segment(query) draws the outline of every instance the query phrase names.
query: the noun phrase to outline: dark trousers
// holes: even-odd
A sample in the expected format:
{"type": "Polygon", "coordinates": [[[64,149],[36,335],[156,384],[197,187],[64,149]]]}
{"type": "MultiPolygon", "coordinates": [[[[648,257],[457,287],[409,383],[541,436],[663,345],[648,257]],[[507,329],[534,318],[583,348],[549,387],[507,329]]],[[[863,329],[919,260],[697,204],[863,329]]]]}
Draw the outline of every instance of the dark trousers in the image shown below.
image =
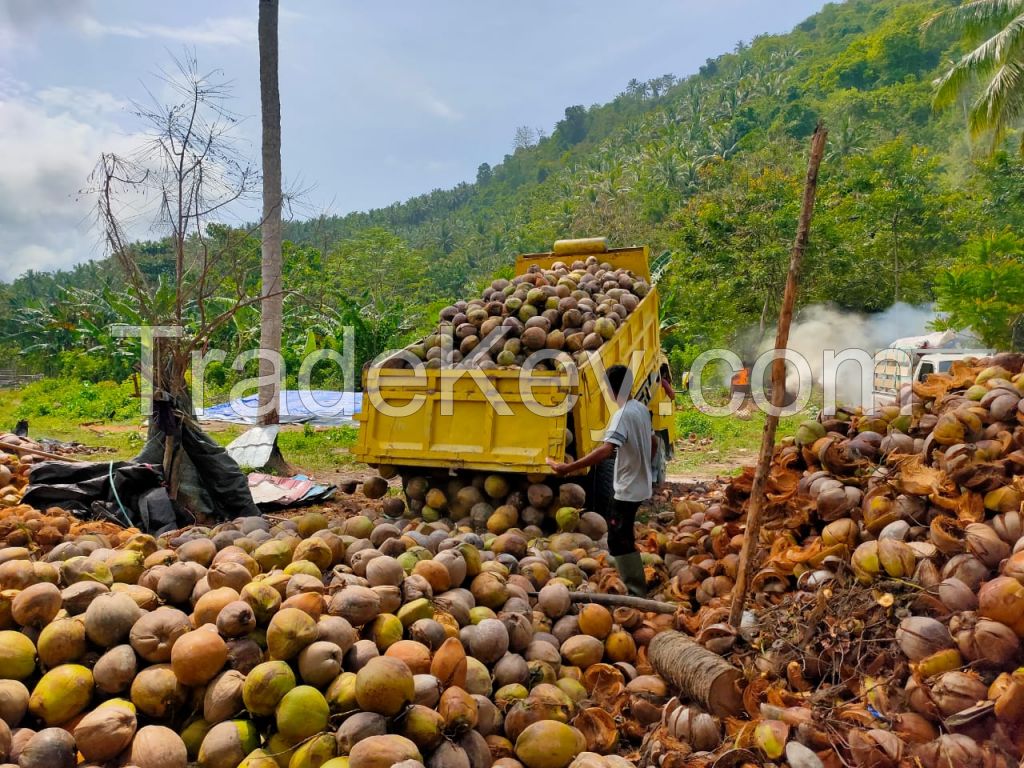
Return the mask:
{"type": "Polygon", "coordinates": [[[641,502],[633,502],[614,499],[611,504],[606,516],[608,524],[608,539],[609,553],[614,557],[628,554],[636,551],[634,528],[636,514],[641,502]]]}

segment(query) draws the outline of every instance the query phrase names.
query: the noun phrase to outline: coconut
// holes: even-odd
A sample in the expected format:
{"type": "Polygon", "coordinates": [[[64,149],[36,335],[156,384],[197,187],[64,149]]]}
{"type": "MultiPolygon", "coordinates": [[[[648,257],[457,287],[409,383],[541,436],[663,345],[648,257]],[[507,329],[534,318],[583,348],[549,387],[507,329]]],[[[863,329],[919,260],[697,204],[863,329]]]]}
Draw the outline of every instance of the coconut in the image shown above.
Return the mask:
{"type": "Polygon", "coordinates": [[[470,650],[473,656],[485,664],[492,664],[505,655],[509,647],[509,636],[508,631],[503,623],[497,619],[487,618],[478,623],[470,641],[470,650]]]}
{"type": "Polygon", "coordinates": [[[248,754],[259,746],[260,736],[255,724],[247,720],[230,720],[213,726],[202,741],[198,756],[198,763],[204,768],[236,768],[248,754]]]}
{"type": "Polygon", "coordinates": [[[0,679],[0,720],[4,721],[12,729],[19,725],[27,711],[30,695],[24,684],[16,680],[10,680],[0,679]]]}
{"type": "Polygon", "coordinates": [[[422,762],[422,756],[417,747],[411,740],[399,735],[390,734],[372,736],[365,738],[354,745],[349,755],[349,768],[391,768],[402,761],[413,760],[422,762]]]}
{"type": "MultiPolygon", "coordinates": [[[[333,734],[324,733],[313,737],[297,746],[287,763],[289,768],[317,768],[328,763],[336,754],[336,741],[333,734]]],[[[275,754],[280,750],[275,747],[275,754]]],[[[274,735],[283,740],[279,735],[274,735]]]]}
{"type": "Polygon", "coordinates": [[[136,655],[130,645],[125,644],[112,647],[98,659],[93,669],[93,673],[97,689],[107,694],[116,694],[127,690],[136,676],[138,668],[136,655]]]}
{"type": "Polygon", "coordinates": [[[568,588],[564,584],[552,583],[544,586],[538,594],[538,606],[543,613],[551,618],[557,618],[566,614],[571,606],[571,601],[568,588]]]}
{"type": "Polygon", "coordinates": [[[37,641],[37,651],[40,663],[45,668],[50,668],[66,663],[78,661],[84,656],[87,646],[84,625],[81,620],[74,618],[57,619],[42,628],[37,641]]]}
{"type": "Polygon", "coordinates": [[[97,595],[110,591],[107,586],[97,582],[84,581],[73,584],[62,591],[62,607],[71,615],[76,615],[84,613],[90,603],[97,595]]]}
{"type": "Polygon", "coordinates": [[[129,595],[115,592],[98,595],[89,605],[84,614],[85,630],[91,642],[103,648],[108,648],[126,641],[134,625],[143,615],[143,611],[129,595]]]}
{"type": "Polygon", "coordinates": [[[304,740],[326,729],[330,712],[326,699],[317,689],[307,685],[302,685],[291,689],[282,698],[275,711],[275,719],[278,731],[284,738],[297,742],[304,740]]]}
{"type": "Polygon", "coordinates": [[[18,758],[18,768],[73,768],[76,764],[76,747],[74,738],[69,732],[63,729],[50,727],[42,730],[32,735],[21,749],[18,758]]]}
{"type": "Polygon", "coordinates": [[[52,669],[41,678],[34,688],[29,701],[29,711],[48,726],[61,724],[75,717],[87,707],[91,699],[94,685],[93,673],[84,666],[73,664],[65,664],[52,669]]]}
{"type": "Polygon", "coordinates": [[[243,701],[246,709],[252,714],[258,716],[268,716],[274,713],[279,702],[288,691],[295,687],[296,681],[290,666],[284,661],[275,660],[260,664],[247,674],[243,687],[243,701]]]}
{"type": "Polygon", "coordinates": [[[328,610],[330,614],[339,616],[349,621],[352,626],[362,626],[373,620],[381,611],[381,605],[380,596],[370,588],[356,585],[346,587],[332,597],[328,610]]]}
{"type": "Polygon", "coordinates": [[[182,604],[188,601],[196,584],[199,580],[200,576],[194,564],[178,562],[170,565],[161,574],[156,584],[155,590],[160,599],[170,604],[182,604]]]}
{"type": "Polygon", "coordinates": [[[568,725],[552,720],[544,720],[528,726],[520,733],[515,743],[516,757],[528,768],[566,768],[578,754],[586,749],[586,742],[582,733],[568,725]]]}
{"type": "Polygon", "coordinates": [[[305,647],[317,639],[317,630],[316,621],[308,614],[296,608],[282,608],[272,618],[267,629],[267,645],[271,658],[286,660],[293,658],[305,647]]]}
{"type": "Polygon", "coordinates": [[[355,688],[356,699],[361,709],[389,716],[395,715],[405,706],[413,701],[415,690],[413,675],[408,666],[399,659],[387,657],[378,657],[370,660],[357,674],[355,688]]]}
{"type": "Polygon", "coordinates": [[[192,631],[179,638],[172,648],[171,665],[173,671],[183,685],[195,687],[203,685],[212,679],[223,667],[227,660],[228,650],[226,644],[212,626],[192,631]]]}
{"type": "Polygon", "coordinates": [[[444,741],[430,757],[427,763],[427,768],[471,768],[468,756],[461,746],[449,741],[444,741]]]}
{"type": "Polygon", "coordinates": [[[476,702],[472,696],[465,690],[457,686],[451,686],[442,693],[438,706],[438,711],[443,719],[446,732],[453,734],[461,733],[468,729],[475,728],[478,722],[478,712],[476,702]]]}
{"type": "Polygon", "coordinates": [[[399,640],[388,647],[384,655],[402,660],[414,675],[428,673],[431,666],[431,657],[430,650],[426,645],[414,640],[399,640]]]}
{"type": "Polygon", "coordinates": [[[424,753],[429,753],[436,749],[443,739],[444,720],[437,711],[428,707],[414,704],[407,709],[402,718],[399,730],[399,734],[409,739],[424,753]]]}
{"type": "Polygon", "coordinates": [[[355,696],[355,689],[356,673],[350,672],[342,672],[328,687],[324,695],[333,713],[349,713],[357,709],[357,704],[355,696]]]}
{"type": "Polygon", "coordinates": [[[454,686],[464,687],[466,683],[467,665],[467,658],[461,642],[456,638],[448,638],[435,653],[431,663],[430,672],[439,682],[443,688],[454,686]]]}
{"type": "Polygon", "coordinates": [[[319,687],[325,687],[341,673],[344,655],[342,648],[333,642],[317,641],[304,648],[298,656],[298,665],[301,677],[307,684],[319,687]]]}
{"type": "Polygon", "coordinates": [[[387,720],[380,714],[368,712],[357,712],[344,720],[337,730],[336,735],[337,746],[339,754],[344,755],[350,754],[352,747],[364,739],[374,736],[386,735],[387,731],[387,720]]]}
{"type": "Polygon", "coordinates": [[[124,751],[131,743],[137,728],[135,713],[127,707],[119,706],[112,706],[94,710],[83,717],[75,727],[73,733],[76,746],[86,760],[91,762],[102,763],[112,760],[124,751]]]}
{"type": "Polygon", "coordinates": [[[247,603],[252,609],[259,624],[266,624],[279,609],[282,599],[281,594],[268,583],[260,581],[255,581],[245,585],[240,592],[240,599],[247,603]]]}
{"type": "Polygon", "coordinates": [[[377,499],[382,497],[387,493],[388,487],[388,483],[384,478],[377,476],[372,476],[363,481],[362,491],[363,495],[370,499],[377,499]]]}
{"type": "Polygon", "coordinates": [[[227,670],[215,677],[206,687],[203,699],[203,720],[212,725],[237,716],[242,713],[245,708],[243,693],[246,676],[236,670],[227,670]]]}
{"type": "Polygon", "coordinates": [[[195,602],[193,616],[193,624],[198,627],[208,624],[215,624],[219,615],[226,606],[240,599],[240,594],[230,587],[222,587],[215,589],[211,589],[200,596],[195,602]]]}
{"type": "Polygon", "coordinates": [[[164,718],[174,716],[185,704],[188,697],[187,689],[180,683],[169,664],[157,664],[141,670],[131,683],[130,692],[131,701],[141,712],[154,718],[164,718]]]}
{"type": "Polygon", "coordinates": [[[53,620],[62,606],[62,600],[61,593],[57,586],[50,583],[44,582],[31,585],[17,593],[11,604],[11,615],[15,622],[24,627],[41,628],[53,620]]]}
{"type": "Polygon", "coordinates": [[[217,615],[216,624],[218,630],[221,635],[227,638],[239,637],[249,633],[256,628],[257,624],[255,613],[250,605],[242,600],[236,600],[225,605],[217,615]]]}
{"type": "Polygon", "coordinates": [[[151,725],[139,729],[132,741],[128,755],[127,764],[144,768],[187,768],[188,758],[185,743],[179,735],[169,728],[151,725]]]}

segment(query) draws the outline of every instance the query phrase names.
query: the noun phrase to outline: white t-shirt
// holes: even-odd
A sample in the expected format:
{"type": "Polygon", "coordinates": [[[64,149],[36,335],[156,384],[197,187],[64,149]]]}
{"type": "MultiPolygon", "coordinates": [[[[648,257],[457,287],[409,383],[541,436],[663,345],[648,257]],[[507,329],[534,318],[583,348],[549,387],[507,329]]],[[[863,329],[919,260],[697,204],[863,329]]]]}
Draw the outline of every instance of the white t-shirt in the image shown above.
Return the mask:
{"type": "Polygon", "coordinates": [[[651,459],[651,439],[653,431],[650,413],[639,401],[631,399],[612,415],[603,440],[617,447],[613,485],[615,498],[622,501],[639,502],[647,500],[651,495],[652,478],[651,459]]]}

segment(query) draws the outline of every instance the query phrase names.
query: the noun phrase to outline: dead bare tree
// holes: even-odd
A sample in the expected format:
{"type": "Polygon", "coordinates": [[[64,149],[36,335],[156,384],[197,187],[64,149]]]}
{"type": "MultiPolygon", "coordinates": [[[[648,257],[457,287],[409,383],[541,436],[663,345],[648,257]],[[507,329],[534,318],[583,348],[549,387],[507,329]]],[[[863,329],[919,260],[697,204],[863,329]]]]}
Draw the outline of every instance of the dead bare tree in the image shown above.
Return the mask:
{"type": "Polygon", "coordinates": [[[208,236],[208,225],[226,217],[230,206],[252,196],[260,178],[253,167],[243,158],[232,132],[238,119],[227,109],[228,84],[216,78],[216,72],[201,73],[194,58],[175,60],[175,72],[160,75],[177,100],[170,104],[135,105],[135,113],[147,127],[148,141],[128,155],[104,153],[90,177],[90,191],[96,194],[99,220],[109,252],[122,269],[144,322],[153,326],[178,326],[184,330],[181,338],[161,339],[154,363],[153,387],[177,398],[188,398],[186,375],[192,350],[199,349],[243,306],[260,302],[262,297],[250,295],[237,248],[215,247],[208,236]],[[174,278],[171,286],[141,270],[141,239],[154,237],[168,241],[174,260],[174,278]]]}
{"type": "Polygon", "coordinates": [[[233,247],[230,238],[211,239],[209,226],[230,216],[232,207],[253,196],[260,181],[257,172],[240,152],[233,131],[239,119],[228,110],[229,86],[216,72],[202,73],[194,56],[176,60],[174,70],[161,74],[162,85],[173,94],[172,104],[163,104],[150,94],[151,104],[135,104],[135,113],[147,128],[148,140],[130,154],[103,153],[90,178],[89,191],[96,195],[99,221],[110,254],[122,268],[143,325],[178,327],[180,336],[153,339],[153,368],[148,373],[154,396],[154,414],[150,419],[150,435],[164,433],[164,476],[174,496],[181,465],[182,424],[192,419],[192,402],[186,376],[194,349],[204,351],[212,338],[244,307],[266,300],[250,283],[253,265],[242,248],[233,247]],[[166,240],[174,260],[173,281],[144,269],[145,253],[141,238],[166,240]]]}

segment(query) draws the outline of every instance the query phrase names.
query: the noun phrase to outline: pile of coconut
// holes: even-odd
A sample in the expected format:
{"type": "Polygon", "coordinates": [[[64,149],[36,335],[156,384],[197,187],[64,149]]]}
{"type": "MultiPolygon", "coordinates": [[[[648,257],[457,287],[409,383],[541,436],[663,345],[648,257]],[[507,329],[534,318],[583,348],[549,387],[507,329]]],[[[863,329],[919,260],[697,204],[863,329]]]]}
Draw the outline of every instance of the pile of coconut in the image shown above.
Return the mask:
{"type": "MultiPolygon", "coordinates": [[[[1024,358],[1008,355],[953,367],[903,391],[899,404],[870,413],[842,410],[805,423],[776,450],[769,475],[768,498],[748,611],[736,630],[728,622],[753,475],[748,469],[713,496],[679,498],[672,522],[652,525],[641,538],[649,570],[661,575],[660,595],[686,606],[680,620],[688,632],[744,670],[748,684],[743,698],[749,720],[731,722],[728,749],[741,750],[740,758],[868,768],[916,764],[926,767],[1018,765],[1024,752],[1024,676],[1021,643],[1024,630],[1024,358]]],[[[668,721],[648,737],[645,755],[665,757],[678,743],[679,731],[668,721]]]]}
{"type": "Polygon", "coordinates": [[[579,531],[546,539],[508,519],[501,534],[454,522],[446,502],[438,519],[384,517],[382,501],[372,501],[364,514],[341,519],[313,511],[292,519],[244,518],[210,528],[198,526],[160,538],[99,523],[82,523],[60,510],[11,506],[0,515],[5,537],[0,555],[0,761],[28,768],[70,768],[77,764],[177,768],[196,762],[205,768],[376,768],[380,766],[525,766],[529,768],[630,765],[621,755],[635,755],[645,731],[659,719],[669,691],[647,662],[646,645],[657,632],[673,626],[673,617],[572,602],[575,590],[625,591],[598,543],[579,531]],[[627,730],[602,705],[611,694],[626,698],[627,730]],[[62,533],[63,542],[39,533],[52,528],[62,533]]]}
{"type": "MultiPolygon", "coordinates": [[[[629,271],[598,260],[597,256],[588,256],[585,261],[557,262],[546,270],[534,264],[524,274],[509,280],[503,278],[493,281],[480,298],[460,301],[441,310],[437,327],[431,335],[407,348],[407,355],[385,362],[385,367],[407,368],[412,361],[409,356],[425,362],[426,367],[459,366],[485,370],[519,368],[534,354],[543,350],[570,354],[578,364],[609,340],[649,293],[650,283],[629,271]]],[[[537,370],[556,370],[556,355],[534,361],[537,370]]]]}

